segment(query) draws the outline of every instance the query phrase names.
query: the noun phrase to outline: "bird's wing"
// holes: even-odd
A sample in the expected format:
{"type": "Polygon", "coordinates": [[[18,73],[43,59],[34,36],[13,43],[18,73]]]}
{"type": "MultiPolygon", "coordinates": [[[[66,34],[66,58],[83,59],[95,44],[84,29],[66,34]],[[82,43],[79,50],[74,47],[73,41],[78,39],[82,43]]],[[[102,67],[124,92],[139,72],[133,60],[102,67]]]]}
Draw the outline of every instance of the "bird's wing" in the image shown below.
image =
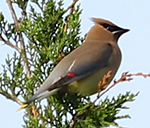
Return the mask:
{"type": "MultiPolygon", "coordinates": [[[[108,62],[112,52],[112,48],[111,44],[104,42],[106,43],[92,42],[91,44],[91,41],[88,45],[86,44],[85,43],[72,52],[57,65],[54,70],[48,78],[43,85],[44,88],[49,90],[53,90],[54,88],[58,88],[63,86],[61,85],[65,85],[70,83],[74,81],[76,81],[91,75],[92,74],[102,68],[106,66],[107,66],[108,62]]],[[[88,43],[87,41],[86,43],[88,43]]]]}

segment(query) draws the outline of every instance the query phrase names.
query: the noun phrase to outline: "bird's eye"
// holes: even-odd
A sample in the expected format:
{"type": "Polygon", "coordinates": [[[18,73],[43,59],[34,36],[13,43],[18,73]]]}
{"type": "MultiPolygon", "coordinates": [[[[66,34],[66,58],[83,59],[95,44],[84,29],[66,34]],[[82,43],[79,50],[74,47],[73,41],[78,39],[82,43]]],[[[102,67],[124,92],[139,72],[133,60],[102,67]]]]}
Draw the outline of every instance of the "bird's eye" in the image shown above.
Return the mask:
{"type": "Polygon", "coordinates": [[[103,27],[109,31],[112,32],[119,30],[120,28],[116,26],[112,26],[107,24],[104,24],[103,27]]]}
{"type": "Polygon", "coordinates": [[[108,26],[105,28],[108,30],[111,28],[108,26]]]}

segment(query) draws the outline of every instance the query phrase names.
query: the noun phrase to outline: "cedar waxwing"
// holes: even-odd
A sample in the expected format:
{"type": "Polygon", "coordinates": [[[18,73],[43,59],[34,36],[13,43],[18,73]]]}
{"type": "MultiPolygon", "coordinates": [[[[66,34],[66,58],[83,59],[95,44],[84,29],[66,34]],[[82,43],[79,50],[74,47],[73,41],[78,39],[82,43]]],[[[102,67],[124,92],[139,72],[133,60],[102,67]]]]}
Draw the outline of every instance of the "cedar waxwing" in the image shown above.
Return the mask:
{"type": "Polygon", "coordinates": [[[81,95],[90,95],[98,92],[98,83],[108,71],[112,71],[112,74],[110,78],[108,83],[110,83],[117,71],[121,61],[121,53],[117,43],[118,40],[121,35],[129,31],[129,29],[124,29],[117,26],[111,22],[103,19],[94,18],[92,19],[95,23],[95,24],[87,34],[85,41],[83,44],[74,50],[59,62],[49,76],[45,81],[37,92],[20,108],[20,110],[28,106],[28,104],[29,104],[37,99],[42,99],[51,95],[52,95],[58,91],[65,88],[68,91],[72,93],[77,93],[81,95]]]}

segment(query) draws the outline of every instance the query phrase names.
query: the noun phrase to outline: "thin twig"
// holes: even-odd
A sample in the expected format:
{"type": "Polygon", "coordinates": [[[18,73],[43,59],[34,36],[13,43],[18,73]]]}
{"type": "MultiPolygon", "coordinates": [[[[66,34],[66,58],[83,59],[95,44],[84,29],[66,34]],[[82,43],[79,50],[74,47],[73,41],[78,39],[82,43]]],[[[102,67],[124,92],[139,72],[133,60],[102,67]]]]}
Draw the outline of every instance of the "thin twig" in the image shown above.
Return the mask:
{"type": "MultiPolygon", "coordinates": [[[[73,0],[73,2],[68,8],[64,10],[63,14],[66,13],[70,8],[70,13],[66,16],[65,21],[66,22],[64,26],[64,33],[66,33],[68,28],[68,21],[70,16],[73,12],[74,11],[74,7],[76,3],[78,0],[73,0]]],[[[63,49],[64,48],[60,49],[59,54],[59,61],[57,62],[60,62],[63,58],[62,54],[63,52],[62,53],[63,49]]]]}
{"type": "Polygon", "coordinates": [[[127,78],[127,73],[129,72],[124,72],[126,73],[123,73],[120,79],[116,81],[115,79],[114,82],[112,85],[99,95],[99,98],[107,92],[117,84],[124,81],[130,81],[134,79],[132,78],[127,78]]]}
{"type": "Polygon", "coordinates": [[[78,119],[77,119],[76,115],[75,115],[71,123],[69,128],[74,128],[76,123],[78,119]]]}
{"type": "MultiPolygon", "coordinates": [[[[21,53],[24,63],[26,72],[28,77],[31,75],[30,67],[29,64],[28,59],[26,54],[25,45],[22,33],[20,32],[19,31],[19,36],[21,48],[21,53]]],[[[16,28],[19,29],[19,24],[16,14],[12,5],[12,4],[11,0],[7,0],[8,5],[12,15],[12,17],[14,21],[16,28]]]]}
{"type": "Polygon", "coordinates": [[[70,8],[71,9],[69,14],[67,15],[65,20],[66,22],[65,26],[64,27],[64,32],[66,32],[68,28],[68,21],[70,16],[73,12],[74,8],[75,5],[78,0],[74,0],[73,3],[63,12],[67,12],[70,8]]]}
{"type": "Polygon", "coordinates": [[[93,105],[101,96],[101,92],[107,88],[108,84],[109,81],[112,74],[112,71],[107,71],[109,72],[105,75],[103,77],[99,83],[98,84],[98,93],[97,98],[93,101],[93,105]]]}
{"type": "Polygon", "coordinates": [[[11,95],[12,99],[13,100],[17,103],[22,106],[23,105],[22,101],[19,100],[16,96],[17,95],[11,95]]]}
{"type": "Polygon", "coordinates": [[[150,77],[150,74],[144,74],[140,72],[138,73],[134,74],[130,74],[126,75],[129,77],[134,76],[143,76],[145,78],[150,77]]]}
{"type": "Polygon", "coordinates": [[[129,74],[128,72],[124,72],[121,77],[121,78],[116,81],[115,79],[114,82],[109,88],[108,88],[103,92],[100,94],[99,95],[97,99],[96,100],[96,101],[103,95],[107,92],[117,84],[121,82],[128,81],[130,81],[134,79],[131,77],[136,76],[143,76],[145,78],[150,77],[150,74],[137,73],[133,74],[129,74]]]}
{"type": "Polygon", "coordinates": [[[24,62],[27,75],[29,78],[31,75],[31,73],[29,64],[28,59],[26,54],[25,45],[22,34],[20,33],[19,33],[21,45],[21,47],[22,53],[21,51],[24,62]]]}
{"type": "Polygon", "coordinates": [[[64,13],[68,11],[69,9],[73,8],[76,3],[78,0],[74,0],[72,4],[66,9],[65,8],[64,13]]]}
{"type": "Polygon", "coordinates": [[[37,108],[34,106],[33,105],[31,111],[34,118],[37,118],[39,114],[37,108]]]}
{"type": "Polygon", "coordinates": [[[17,29],[19,26],[16,14],[12,6],[12,1],[10,0],[6,0],[7,2],[12,15],[12,17],[15,23],[17,29]]]}
{"type": "Polygon", "coordinates": [[[21,49],[18,47],[14,45],[8,41],[6,40],[0,35],[0,40],[4,42],[6,44],[15,49],[20,53],[21,53],[21,49]]]}

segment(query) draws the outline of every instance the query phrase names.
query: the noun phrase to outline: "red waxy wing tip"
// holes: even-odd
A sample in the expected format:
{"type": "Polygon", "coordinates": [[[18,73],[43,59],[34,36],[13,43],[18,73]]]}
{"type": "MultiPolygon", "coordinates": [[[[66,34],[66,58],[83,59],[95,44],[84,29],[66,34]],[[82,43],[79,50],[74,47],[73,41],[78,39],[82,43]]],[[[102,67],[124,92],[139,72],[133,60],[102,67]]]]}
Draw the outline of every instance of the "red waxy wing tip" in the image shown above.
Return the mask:
{"type": "Polygon", "coordinates": [[[76,75],[72,73],[68,73],[67,76],[70,77],[74,77],[76,75]]]}

